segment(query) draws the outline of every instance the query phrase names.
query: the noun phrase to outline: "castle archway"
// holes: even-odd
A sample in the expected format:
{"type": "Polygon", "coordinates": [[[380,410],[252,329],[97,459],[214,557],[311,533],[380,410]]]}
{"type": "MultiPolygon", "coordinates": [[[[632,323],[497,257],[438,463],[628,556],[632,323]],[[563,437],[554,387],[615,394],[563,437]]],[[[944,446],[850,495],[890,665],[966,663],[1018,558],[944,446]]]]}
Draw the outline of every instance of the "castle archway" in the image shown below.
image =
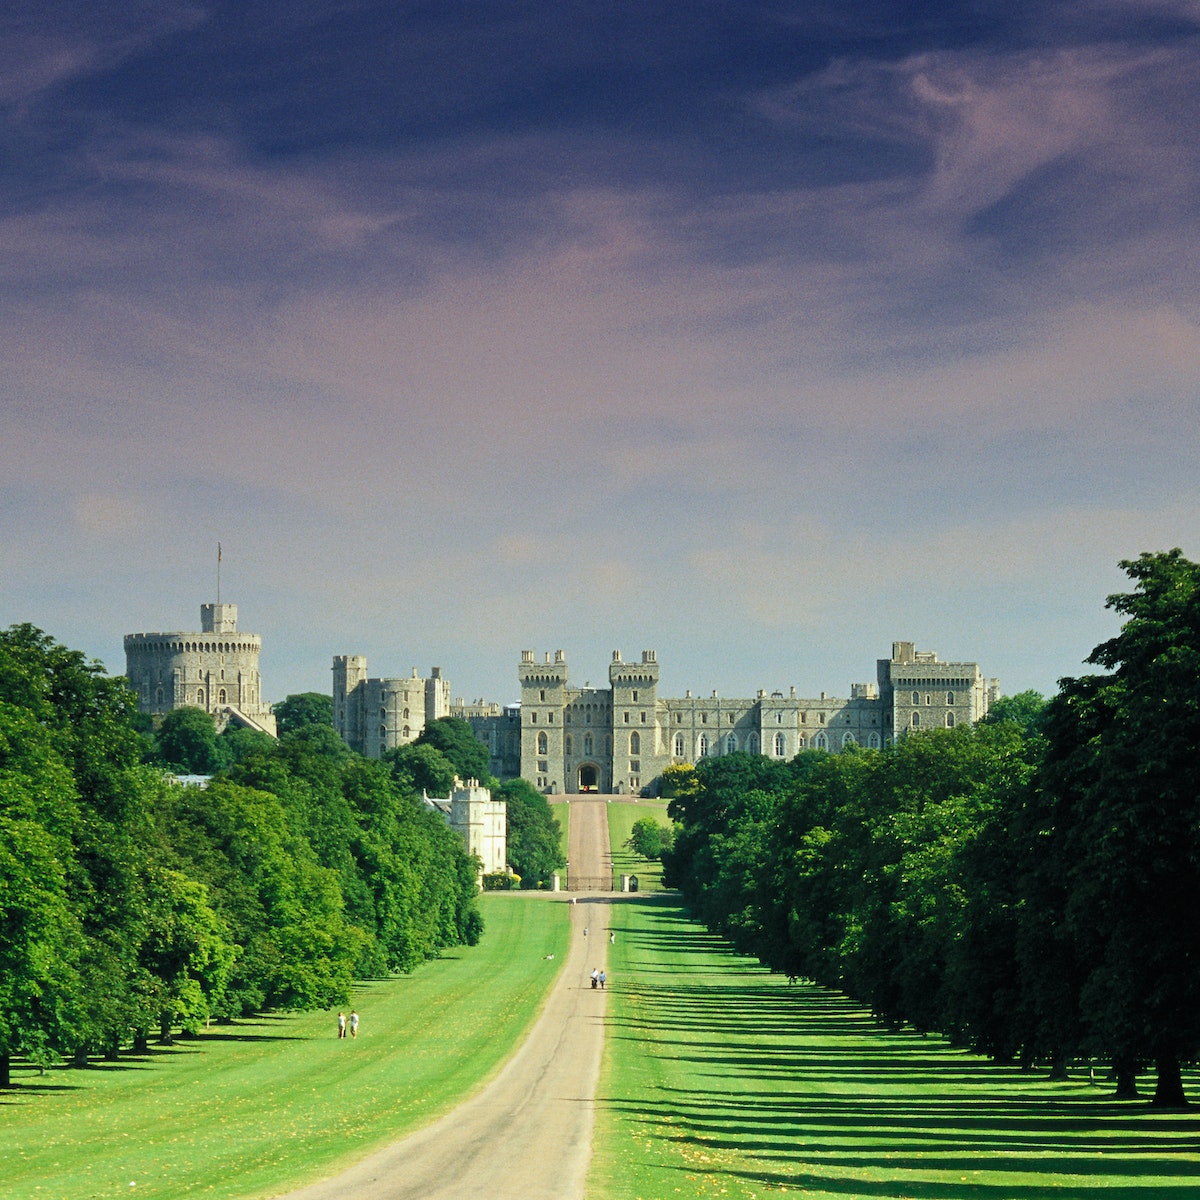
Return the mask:
{"type": "Polygon", "coordinates": [[[584,763],[578,767],[578,792],[598,791],[600,784],[600,771],[598,765],[594,763],[584,763]]]}

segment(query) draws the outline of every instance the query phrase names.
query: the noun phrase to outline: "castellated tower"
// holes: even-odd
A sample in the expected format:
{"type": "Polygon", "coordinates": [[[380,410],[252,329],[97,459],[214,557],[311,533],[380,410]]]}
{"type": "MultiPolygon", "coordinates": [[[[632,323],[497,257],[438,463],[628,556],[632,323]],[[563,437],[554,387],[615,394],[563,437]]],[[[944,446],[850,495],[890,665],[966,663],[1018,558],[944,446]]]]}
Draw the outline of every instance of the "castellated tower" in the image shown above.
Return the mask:
{"type": "Polygon", "coordinates": [[[619,651],[614,651],[609,668],[612,709],[612,786],[614,791],[637,793],[643,785],[657,776],[669,760],[663,757],[663,736],[657,718],[657,694],[659,671],[655,650],[644,650],[640,662],[624,662],[619,651]]]}
{"type": "Polygon", "coordinates": [[[159,717],[176,708],[194,705],[212,714],[221,728],[229,721],[275,735],[275,718],[262,698],[259,665],[261,636],[237,631],[237,606],[232,604],[205,604],[201,606],[200,632],[140,633],[125,635],[126,674],[137,696],[139,711],[159,717]]]}
{"type": "Polygon", "coordinates": [[[351,748],[368,757],[379,758],[387,751],[413,742],[424,730],[427,723],[450,714],[450,683],[443,676],[439,667],[432,668],[429,679],[420,677],[415,666],[409,677],[389,678],[368,678],[367,658],[357,655],[342,655],[333,657],[333,720],[335,730],[351,748]]]}
{"type": "Polygon", "coordinates": [[[541,790],[553,793],[564,790],[565,769],[564,716],[567,700],[568,674],[564,651],[556,650],[553,657],[547,651],[543,662],[536,662],[533,650],[522,651],[518,672],[520,688],[521,763],[533,763],[533,770],[523,773],[541,790]]]}

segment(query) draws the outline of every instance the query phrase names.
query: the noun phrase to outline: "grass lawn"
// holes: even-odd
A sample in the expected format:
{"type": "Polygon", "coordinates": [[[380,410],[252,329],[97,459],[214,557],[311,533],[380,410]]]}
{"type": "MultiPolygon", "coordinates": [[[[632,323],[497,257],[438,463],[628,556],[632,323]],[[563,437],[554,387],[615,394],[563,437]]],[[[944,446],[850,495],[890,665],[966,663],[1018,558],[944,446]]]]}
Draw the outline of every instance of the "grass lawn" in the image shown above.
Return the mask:
{"type": "MultiPolygon", "coordinates": [[[[570,803],[566,801],[551,802],[551,811],[560,824],[560,849],[564,860],[568,860],[570,812],[570,803]]],[[[565,870],[562,874],[562,881],[565,887],[565,870]]]]}
{"type": "Polygon", "coordinates": [[[954,1049],[939,1039],[881,1029],[865,1011],[836,993],[775,977],[683,918],[672,896],[632,897],[611,909],[617,940],[610,949],[609,1031],[599,1092],[595,1155],[588,1192],[590,1200],[664,1200],[671,1197],[760,1197],[784,1194],[840,1200],[895,1198],[918,1200],[1178,1200],[1200,1196],[1200,1114],[1154,1112],[1145,1101],[1114,1102],[1104,1087],[1083,1081],[1056,1084],[954,1049]]]}
{"type": "Polygon", "coordinates": [[[654,892],[661,889],[661,863],[648,861],[625,847],[624,843],[631,835],[633,824],[640,819],[651,817],[661,824],[670,824],[666,815],[668,800],[643,800],[636,803],[612,801],[607,806],[614,879],[614,884],[619,887],[620,875],[637,875],[640,892],[654,892]]]}
{"type": "Polygon", "coordinates": [[[487,929],[479,947],[455,949],[409,976],[357,985],[353,1002],[363,1021],[357,1040],[337,1040],[334,1013],[278,1015],[213,1028],[194,1040],[83,1071],[57,1069],[44,1076],[18,1070],[18,1087],[0,1093],[0,1194],[7,1200],[87,1200],[96,1196],[245,1197],[272,1195],[314,1177],[429,1121],[475,1090],[504,1061],[533,1020],[566,953],[569,936],[567,907],[541,897],[496,893],[481,897],[487,929]]]}

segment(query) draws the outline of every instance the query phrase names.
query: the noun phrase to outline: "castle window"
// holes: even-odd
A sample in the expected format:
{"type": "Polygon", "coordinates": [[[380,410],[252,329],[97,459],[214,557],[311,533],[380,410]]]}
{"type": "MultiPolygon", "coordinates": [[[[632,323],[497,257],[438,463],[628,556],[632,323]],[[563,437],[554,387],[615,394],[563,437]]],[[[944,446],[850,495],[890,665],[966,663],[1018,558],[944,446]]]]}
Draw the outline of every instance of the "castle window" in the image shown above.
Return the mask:
{"type": "Polygon", "coordinates": [[[379,731],[380,737],[385,739],[387,732],[386,725],[381,725],[379,731]]]}
{"type": "Polygon", "coordinates": [[[627,710],[623,715],[624,719],[624,723],[628,724],[630,719],[630,715],[627,710]]]}
{"type": "Polygon", "coordinates": [[[826,721],[826,713],[822,712],[818,714],[818,719],[820,724],[824,725],[826,721]]]}
{"type": "Polygon", "coordinates": [[[725,752],[730,755],[738,750],[737,736],[731,733],[727,735],[725,743],[725,752]]]}
{"type": "Polygon", "coordinates": [[[205,694],[202,689],[197,691],[196,698],[196,702],[198,706],[204,706],[205,700],[205,694]]]}
{"type": "Polygon", "coordinates": [[[707,713],[701,713],[701,723],[706,725],[707,721],[707,713]]]}
{"type": "Polygon", "coordinates": [[[776,716],[777,724],[782,724],[783,720],[783,713],[777,713],[776,716]]]}
{"type": "Polygon", "coordinates": [[[800,724],[805,724],[807,720],[807,713],[803,711],[799,714],[800,724]]]}
{"type": "Polygon", "coordinates": [[[677,724],[682,724],[682,713],[675,713],[675,719],[677,724]]]}
{"type": "Polygon", "coordinates": [[[946,728],[954,728],[955,724],[955,716],[953,712],[947,712],[945,715],[945,722],[946,728]]]}
{"type": "Polygon", "coordinates": [[[387,711],[385,707],[381,707],[380,712],[380,716],[381,720],[386,719],[387,715],[387,711]]]}
{"type": "Polygon", "coordinates": [[[585,756],[590,757],[593,753],[593,741],[591,733],[585,733],[583,745],[583,752],[585,756]]]}
{"type": "MultiPolygon", "coordinates": [[[[630,771],[636,775],[640,773],[640,761],[635,760],[631,760],[630,765],[630,771]]],[[[634,785],[636,786],[636,780],[633,780],[634,785]]]]}
{"type": "Polygon", "coordinates": [[[946,704],[951,707],[955,702],[955,696],[953,691],[948,691],[946,698],[946,704]]]}
{"type": "Polygon", "coordinates": [[[548,772],[548,760],[540,760],[538,763],[538,770],[541,772],[548,772]]]}
{"type": "Polygon", "coordinates": [[[548,740],[545,732],[539,732],[537,739],[537,753],[540,755],[546,755],[548,752],[548,740]]]}
{"type": "Polygon", "coordinates": [[[911,715],[911,727],[916,728],[920,726],[920,716],[919,712],[913,712],[911,715]]]}
{"type": "Polygon", "coordinates": [[[814,747],[819,750],[828,750],[828,741],[824,731],[817,733],[813,740],[814,747]]]}
{"type": "Polygon", "coordinates": [[[639,693],[637,689],[632,690],[632,702],[638,702],[639,697],[639,693]]]}
{"type": "Polygon", "coordinates": [[[868,748],[875,749],[880,749],[880,735],[876,732],[872,732],[868,738],[868,748]]]}
{"type": "Polygon", "coordinates": [[[546,697],[546,693],[543,688],[540,692],[540,700],[545,703],[546,697]]]}
{"type": "Polygon", "coordinates": [[[639,733],[635,731],[630,734],[629,743],[629,750],[631,755],[636,755],[640,754],[640,737],[639,733]]]}
{"type": "Polygon", "coordinates": [[[552,711],[547,714],[547,723],[554,723],[554,714],[552,711]]]}
{"type": "Polygon", "coordinates": [[[782,732],[778,732],[775,736],[774,743],[774,752],[777,757],[783,757],[785,754],[785,739],[782,732]]]}
{"type": "Polygon", "coordinates": [[[932,697],[930,694],[926,694],[925,699],[925,703],[928,707],[932,702],[932,697]]]}
{"type": "Polygon", "coordinates": [[[406,707],[403,711],[403,718],[406,720],[410,718],[410,709],[406,707]]]}
{"type": "Polygon", "coordinates": [[[920,696],[919,692],[914,691],[912,694],[912,704],[917,706],[920,702],[920,696]]]}
{"type": "Polygon", "coordinates": [[[684,757],[684,739],[682,733],[676,733],[674,740],[674,755],[677,757],[684,757]]]}
{"type": "Polygon", "coordinates": [[[572,715],[569,710],[564,713],[564,723],[568,724],[572,723],[572,715]]]}
{"type": "Polygon", "coordinates": [[[733,713],[728,714],[728,722],[731,726],[735,721],[735,717],[733,713]]]}
{"type": "Polygon", "coordinates": [[[537,715],[536,711],[531,711],[530,716],[530,723],[537,723],[537,715]]]}
{"type": "Polygon", "coordinates": [[[852,745],[857,745],[856,739],[852,732],[847,731],[843,735],[841,743],[843,750],[852,745]]]}
{"type": "Polygon", "coordinates": [[[220,689],[218,696],[218,703],[223,704],[227,704],[227,694],[225,689],[220,689]]]}
{"type": "Polygon", "coordinates": [[[708,739],[706,734],[701,734],[698,741],[697,752],[699,757],[707,756],[708,752],[708,739]]]}
{"type": "Polygon", "coordinates": [[[565,753],[569,756],[573,753],[573,746],[572,737],[569,733],[565,738],[565,753]]]}

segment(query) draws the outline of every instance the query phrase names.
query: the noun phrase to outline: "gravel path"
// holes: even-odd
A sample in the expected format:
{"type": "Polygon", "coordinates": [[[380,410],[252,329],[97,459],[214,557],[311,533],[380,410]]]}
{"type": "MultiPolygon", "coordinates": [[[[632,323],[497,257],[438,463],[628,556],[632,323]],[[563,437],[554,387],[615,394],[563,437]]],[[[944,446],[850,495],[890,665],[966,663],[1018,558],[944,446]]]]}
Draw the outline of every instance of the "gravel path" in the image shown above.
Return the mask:
{"type": "MultiPolygon", "coordinates": [[[[590,1158],[595,1094],[604,1037],[605,991],[590,988],[591,968],[605,966],[610,907],[608,895],[579,895],[570,909],[573,931],[570,950],[541,1014],[525,1042],[484,1090],[437,1122],[373,1154],[341,1174],[291,1194],[288,1200],[458,1200],[473,1193],[494,1200],[582,1200],[590,1158]]],[[[597,878],[611,869],[605,797],[572,797],[569,840],[572,867],[597,878]]],[[[546,902],[571,902],[565,893],[546,902]]]]}

